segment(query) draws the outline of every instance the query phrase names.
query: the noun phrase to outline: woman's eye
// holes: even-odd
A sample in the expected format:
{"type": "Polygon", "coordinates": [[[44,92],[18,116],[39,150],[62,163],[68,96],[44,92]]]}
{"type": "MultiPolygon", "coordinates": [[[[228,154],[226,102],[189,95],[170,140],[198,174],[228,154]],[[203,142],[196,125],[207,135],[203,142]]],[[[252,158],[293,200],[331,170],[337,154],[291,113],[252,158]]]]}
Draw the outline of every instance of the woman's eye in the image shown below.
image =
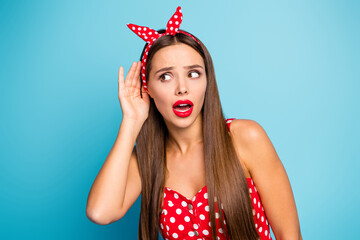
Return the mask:
{"type": "Polygon", "coordinates": [[[170,79],[170,76],[167,74],[162,74],[160,77],[160,78],[162,81],[166,81],[170,79]],[[165,77],[168,76],[168,78],[165,77]]]}
{"type": "Polygon", "coordinates": [[[192,76],[196,78],[200,76],[201,75],[197,72],[195,70],[194,72],[190,72],[190,76],[192,74],[196,74],[194,75],[192,76]]]}

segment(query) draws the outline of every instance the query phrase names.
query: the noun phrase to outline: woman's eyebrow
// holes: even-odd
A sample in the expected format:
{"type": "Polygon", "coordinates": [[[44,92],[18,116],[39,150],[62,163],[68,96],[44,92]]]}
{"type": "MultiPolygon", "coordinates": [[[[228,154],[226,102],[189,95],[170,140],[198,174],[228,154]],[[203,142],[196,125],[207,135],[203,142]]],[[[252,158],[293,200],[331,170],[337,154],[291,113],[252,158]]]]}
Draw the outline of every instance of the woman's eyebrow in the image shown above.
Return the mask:
{"type": "MultiPolygon", "coordinates": [[[[185,69],[198,68],[202,68],[203,70],[203,67],[201,65],[195,64],[194,65],[184,66],[185,69]]],[[[174,68],[175,67],[172,66],[168,67],[162,68],[155,72],[156,75],[158,72],[166,71],[174,69],[174,68]]]]}
{"type": "Polygon", "coordinates": [[[184,66],[185,69],[198,68],[202,68],[202,69],[204,68],[200,65],[196,64],[188,66],[184,66]]]}

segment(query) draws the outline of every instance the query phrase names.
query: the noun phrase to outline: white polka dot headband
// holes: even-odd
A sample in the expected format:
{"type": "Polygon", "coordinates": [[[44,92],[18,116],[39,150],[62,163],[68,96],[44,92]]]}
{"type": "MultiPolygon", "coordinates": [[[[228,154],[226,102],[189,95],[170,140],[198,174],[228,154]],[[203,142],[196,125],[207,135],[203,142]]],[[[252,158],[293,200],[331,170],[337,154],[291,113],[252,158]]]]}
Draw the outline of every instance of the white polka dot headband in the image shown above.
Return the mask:
{"type": "Polygon", "coordinates": [[[197,42],[200,44],[198,40],[193,36],[190,34],[183,31],[179,31],[179,28],[182,21],[182,13],[181,8],[182,7],[178,6],[176,11],[170,19],[167,24],[166,31],[165,33],[160,34],[156,31],[148,27],[135,25],[135,24],[128,23],[127,25],[130,29],[131,30],[145,41],[148,43],[143,56],[142,61],[141,76],[145,92],[146,90],[147,92],[147,87],[145,73],[146,60],[147,58],[148,52],[153,43],[160,37],[166,35],[174,35],[179,32],[187,35],[191,37],[197,42]]]}

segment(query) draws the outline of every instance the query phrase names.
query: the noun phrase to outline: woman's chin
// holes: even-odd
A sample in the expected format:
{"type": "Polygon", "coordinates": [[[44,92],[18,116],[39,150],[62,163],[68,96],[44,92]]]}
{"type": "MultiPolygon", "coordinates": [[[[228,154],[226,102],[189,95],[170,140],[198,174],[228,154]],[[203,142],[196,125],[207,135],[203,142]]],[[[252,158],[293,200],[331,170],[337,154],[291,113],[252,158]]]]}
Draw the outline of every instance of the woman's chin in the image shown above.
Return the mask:
{"type": "Polygon", "coordinates": [[[185,129],[189,127],[199,118],[201,114],[200,113],[202,112],[197,112],[193,111],[192,113],[185,117],[186,116],[179,116],[173,112],[170,117],[166,119],[164,117],[164,120],[167,126],[169,126],[169,123],[172,127],[173,126],[176,128],[185,129]]]}

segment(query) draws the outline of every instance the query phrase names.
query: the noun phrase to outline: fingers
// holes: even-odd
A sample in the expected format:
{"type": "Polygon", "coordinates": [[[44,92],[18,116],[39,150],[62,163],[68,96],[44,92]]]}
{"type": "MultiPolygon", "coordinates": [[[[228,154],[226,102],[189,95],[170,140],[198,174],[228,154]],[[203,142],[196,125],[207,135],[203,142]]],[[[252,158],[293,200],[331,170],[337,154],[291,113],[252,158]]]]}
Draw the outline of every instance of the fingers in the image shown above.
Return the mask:
{"type": "MultiPolygon", "coordinates": [[[[138,89],[140,88],[141,80],[140,72],[142,71],[139,71],[138,77],[136,81],[136,84],[135,88],[138,89]]],[[[140,70],[142,66],[141,65],[141,61],[139,65],[140,66],[140,70]]]]}
{"type": "Polygon", "coordinates": [[[131,87],[133,79],[135,73],[135,69],[137,64],[136,62],[133,62],[127,75],[125,81],[125,86],[127,87],[131,87]]]}
{"type": "Polygon", "coordinates": [[[138,89],[139,89],[141,84],[141,79],[139,75],[137,82],[136,80],[136,84],[135,88],[138,89]]]}
{"type": "Polygon", "coordinates": [[[141,62],[139,61],[138,60],[137,65],[134,77],[132,83],[132,87],[134,87],[134,89],[137,85],[137,84],[140,80],[140,76],[141,62]]]}
{"type": "Polygon", "coordinates": [[[124,81],[124,68],[121,66],[119,69],[119,90],[125,87],[127,88],[131,88],[138,89],[140,88],[141,78],[140,80],[141,61],[137,61],[139,62],[133,62],[125,79],[124,81]]]}
{"type": "Polygon", "coordinates": [[[119,92],[121,88],[122,89],[124,85],[124,70],[122,66],[120,66],[119,71],[118,80],[118,82],[119,92]]]}

